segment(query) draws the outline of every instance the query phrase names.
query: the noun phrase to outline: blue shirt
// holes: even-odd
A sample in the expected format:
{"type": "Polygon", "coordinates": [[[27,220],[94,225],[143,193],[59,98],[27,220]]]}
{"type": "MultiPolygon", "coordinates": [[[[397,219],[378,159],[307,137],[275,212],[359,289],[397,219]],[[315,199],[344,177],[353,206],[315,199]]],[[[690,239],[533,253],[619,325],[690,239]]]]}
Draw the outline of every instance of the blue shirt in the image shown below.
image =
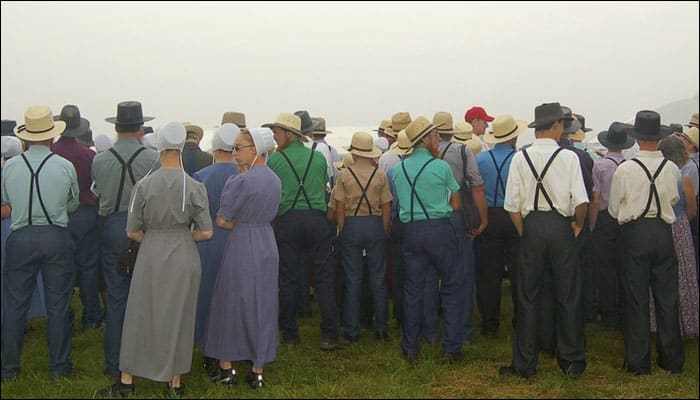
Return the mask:
{"type": "Polygon", "coordinates": [[[490,151],[477,154],[476,159],[481,176],[484,182],[484,188],[488,207],[496,207],[503,208],[508,175],[510,167],[515,151],[511,146],[505,143],[498,143],[490,151]],[[493,157],[500,168],[502,164],[500,174],[502,185],[497,185],[498,175],[497,166],[494,164],[493,157]]]}
{"type": "Polygon", "coordinates": [[[434,158],[426,148],[416,148],[411,155],[395,165],[392,171],[392,176],[396,189],[400,210],[399,217],[402,222],[407,222],[431,219],[449,218],[453,210],[449,203],[450,196],[460,190],[460,186],[455,179],[449,164],[443,160],[435,159],[426,166],[416,180],[416,175],[427,162],[434,158]],[[412,188],[404,172],[404,167],[411,181],[415,186],[415,194],[411,192],[412,188]],[[427,214],[424,212],[416,196],[421,200],[427,214]],[[412,206],[413,215],[411,215],[411,204],[412,206]]]}
{"type": "MultiPolygon", "coordinates": [[[[80,191],[76,172],[72,163],[59,155],[54,154],[45,163],[39,173],[39,187],[41,191],[41,197],[47,213],[53,224],[62,227],[68,227],[68,213],[73,212],[78,208],[80,191]]],[[[12,211],[12,230],[15,231],[29,224],[29,213],[31,173],[21,155],[7,161],[2,171],[2,203],[11,205],[12,211]]],[[[35,173],[44,159],[52,153],[48,147],[41,145],[33,145],[23,153],[35,173]]],[[[49,225],[39,200],[37,185],[33,186],[31,214],[32,213],[32,225],[49,225]]]]}
{"type": "Polygon", "coordinates": [[[198,181],[204,183],[207,190],[209,205],[209,210],[212,221],[216,221],[216,217],[220,206],[221,195],[225,184],[229,177],[237,175],[239,172],[236,163],[215,163],[204,168],[194,173],[193,178],[198,181]]]}

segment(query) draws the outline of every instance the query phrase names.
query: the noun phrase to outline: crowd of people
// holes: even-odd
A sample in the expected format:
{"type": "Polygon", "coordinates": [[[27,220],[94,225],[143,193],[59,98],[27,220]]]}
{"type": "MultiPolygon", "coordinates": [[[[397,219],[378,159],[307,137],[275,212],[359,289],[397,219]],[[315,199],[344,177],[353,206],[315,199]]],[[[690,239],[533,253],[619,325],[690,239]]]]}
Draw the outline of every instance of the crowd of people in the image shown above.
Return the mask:
{"type": "Polygon", "coordinates": [[[326,122],[305,110],[279,114],[273,122],[249,129],[242,112],[226,112],[213,135],[211,154],[198,147],[205,132],[190,122],[167,122],[153,133],[138,101],[119,102],[116,115],[105,120],[115,125],[116,142],[101,134],[93,139],[90,124],[75,105],[65,105],[58,116],[47,106],[29,106],[22,125],[2,120],[2,379],[17,379],[27,317],[46,315],[50,378],[72,377],[71,347],[73,314],[70,307],[74,285],[79,288],[84,330],[104,328],[104,373],[117,381],[99,394],[124,397],[135,393],[134,376],[167,383],[167,393],[178,398],[184,394],[182,375],[191,371],[194,345],[200,348],[209,379],[221,385],[235,385],[240,381],[234,363],[247,362],[246,382],[253,388],[265,387],[264,366],[275,360],[279,343],[295,347],[301,340],[296,319],[308,313],[310,288],[319,303],[322,352],[339,350],[360,341],[360,328],[367,319],[377,341],[390,341],[390,295],[401,338],[399,347],[410,366],[420,362],[421,343],[442,344],[442,364],[462,363],[476,332],[474,310],[479,307],[481,337],[499,340],[502,279],[510,278],[513,310],[513,359],[497,373],[525,378],[536,375],[539,353],[553,354],[564,374],[575,380],[586,370],[585,323],[620,331],[625,341],[624,367],[633,374],[651,373],[651,332],[656,332],[659,368],[681,374],[685,360],[683,338],[698,338],[698,113],[686,125],[662,126],[658,112],[639,110],[633,125],[615,122],[597,137],[605,152],[588,152],[582,144],[586,136],[585,117],[556,102],[536,106],[532,123],[504,114],[493,117],[478,105],[467,110],[463,122],[454,123],[450,112],[438,112],[430,119],[400,111],[379,124],[376,137],[366,132],[355,132],[344,156],[325,142],[326,122]],[[135,243],[140,243],[132,274],[118,273],[119,255],[135,243]],[[517,149],[518,135],[534,127],[535,142],[517,149]]]}

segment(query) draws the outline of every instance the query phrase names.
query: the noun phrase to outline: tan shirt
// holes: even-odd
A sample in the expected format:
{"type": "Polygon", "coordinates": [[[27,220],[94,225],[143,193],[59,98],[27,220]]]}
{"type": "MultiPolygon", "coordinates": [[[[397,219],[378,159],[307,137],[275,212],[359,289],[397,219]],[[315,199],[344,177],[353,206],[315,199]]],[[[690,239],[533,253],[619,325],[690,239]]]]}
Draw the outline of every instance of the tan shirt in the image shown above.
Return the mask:
{"type": "MultiPolygon", "coordinates": [[[[637,219],[642,215],[649,198],[650,188],[650,181],[643,169],[635,162],[628,160],[620,165],[616,170],[613,176],[608,207],[608,211],[613,218],[617,219],[620,225],[637,219]]],[[[660,218],[669,224],[675,223],[676,217],[672,207],[679,201],[678,183],[680,179],[680,172],[677,166],[669,160],[655,181],[655,185],[658,193],[661,206],[660,218]]],[[[662,153],[658,151],[640,151],[634,156],[642,162],[653,176],[663,159],[662,153]]],[[[656,206],[656,202],[653,197],[646,218],[654,218],[659,214],[656,206]]]]}
{"type": "MultiPolygon", "coordinates": [[[[343,201],[345,205],[345,216],[355,216],[355,211],[359,203],[360,205],[357,216],[366,216],[370,215],[369,209],[366,201],[362,194],[362,189],[351,173],[350,170],[356,175],[363,187],[365,187],[375,167],[370,159],[355,157],[355,164],[351,167],[346,168],[339,173],[337,182],[332,199],[339,201],[343,201]]],[[[366,191],[367,198],[371,207],[371,215],[382,215],[381,205],[392,201],[392,196],[390,191],[389,184],[386,174],[378,168],[366,191]]]]}

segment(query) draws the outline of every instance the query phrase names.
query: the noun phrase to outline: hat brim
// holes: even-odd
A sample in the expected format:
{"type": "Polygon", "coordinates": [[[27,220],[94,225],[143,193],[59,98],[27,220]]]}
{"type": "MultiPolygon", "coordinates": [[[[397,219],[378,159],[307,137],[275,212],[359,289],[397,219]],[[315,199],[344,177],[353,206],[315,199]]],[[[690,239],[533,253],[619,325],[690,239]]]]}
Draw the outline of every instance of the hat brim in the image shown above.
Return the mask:
{"type": "MultiPolygon", "coordinates": [[[[493,132],[493,130],[489,131],[484,137],[484,141],[488,143],[494,144],[506,142],[516,137],[521,133],[528,129],[527,122],[520,120],[516,120],[516,129],[508,134],[501,137],[497,137],[493,132]]],[[[467,140],[461,142],[466,144],[467,140]]]]}
{"type": "Polygon", "coordinates": [[[278,123],[274,122],[276,123],[270,123],[261,125],[262,127],[266,127],[270,128],[277,127],[293,133],[294,134],[298,136],[305,142],[309,140],[308,136],[307,136],[303,134],[298,130],[292,127],[278,123]]]}
{"type": "Polygon", "coordinates": [[[672,130],[665,126],[660,126],[658,133],[654,135],[650,135],[639,133],[634,127],[628,128],[624,128],[627,135],[632,137],[638,140],[655,141],[660,140],[672,134],[672,130]]]}
{"type": "Polygon", "coordinates": [[[565,134],[573,134],[577,132],[582,126],[581,122],[575,119],[572,119],[568,128],[565,127],[562,133],[565,134]]]}
{"type": "Polygon", "coordinates": [[[105,121],[109,123],[125,125],[138,124],[153,120],[156,117],[145,116],[139,121],[119,121],[118,122],[117,117],[113,117],[105,118],[105,121]]]}
{"type": "Polygon", "coordinates": [[[536,120],[529,123],[528,126],[530,128],[536,128],[548,125],[558,121],[561,120],[567,121],[568,120],[573,120],[573,117],[568,117],[562,116],[561,118],[540,120],[536,120]]]}
{"type": "Polygon", "coordinates": [[[585,128],[583,127],[580,129],[584,132],[589,132],[593,130],[594,129],[589,128],[585,128]]]}
{"type": "Polygon", "coordinates": [[[630,148],[634,145],[635,142],[634,138],[629,135],[626,136],[626,141],[621,144],[615,143],[611,143],[608,139],[609,131],[602,131],[597,135],[597,139],[599,143],[603,146],[608,149],[618,149],[622,150],[630,148]]]}
{"type": "Polygon", "coordinates": [[[445,124],[446,123],[441,123],[437,125],[433,125],[432,123],[429,125],[414,138],[411,142],[411,147],[415,147],[420,141],[420,140],[433,130],[437,130],[437,128],[445,124]]]}
{"type": "Polygon", "coordinates": [[[15,135],[19,138],[25,141],[32,142],[37,142],[49,140],[54,138],[64,132],[66,125],[64,121],[58,120],[60,121],[54,121],[54,126],[51,130],[37,134],[28,132],[26,130],[26,125],[20,125],[14,129],[15,135]]]}
{"type": "Polygon", "coordinates": [[[570,140],[581,142],[586,138],[585,132],[581,129],[579,129],[579,130],[572,134],[568,134],[570,135],[568,136],[570,140]]]}
{"type": "Polygon", "coordinates": [[[390,145],[389,151],[398,156],[400,156],[407,155],[412,153],[413,149],[412,147],[404,148],[399,147],[399,142],[395,142],[390,145]]]}
{"type": "MultiPolygon", "coordinates": [[[[90,122],[86,119],[81,117],[79,126],[74,128],[68,128],[66,125],[66,129],[63,131],[62,136],[67,137],[77,137],[82,135],[86,133],[90,128],[90,122]]],[[[62,121],[59,116],[54,116],[54,121],[62,121]]]]}
{"type": "Polygon", "coordinates": [[[392,137],[396,138],[398,134],[398,132],[393,130],[389,128],[388,128],[383,131],[375,130],[376,132],[385,134],[392,137]]]}
{"type": "Polygon", "coordinates": [[[454,143],[467,144],[472,137],[472,135],[469,135],[469,137],[454,135],[450,141],[454,143]]]}
{"type": "Polygon", "coordinates": [[[312,132],[314,135],[319,134],[317,135],[329,134],[333,132],[331,131],[316,131],[312,132]]]}

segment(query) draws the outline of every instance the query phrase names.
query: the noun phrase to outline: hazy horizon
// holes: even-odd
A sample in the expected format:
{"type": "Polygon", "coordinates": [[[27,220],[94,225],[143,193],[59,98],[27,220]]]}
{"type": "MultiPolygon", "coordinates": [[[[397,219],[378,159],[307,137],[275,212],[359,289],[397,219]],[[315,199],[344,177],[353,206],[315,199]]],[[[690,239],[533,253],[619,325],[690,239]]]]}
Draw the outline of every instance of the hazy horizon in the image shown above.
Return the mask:
{"type": "Polygon", "coordinates": [[[516,119],[532,120],[535,105],[555,100],[586,116],[587,126],[597,131],[605,129],[611,121],[632,119],[636,111],[698,96],[698,2],[567,2],[371,3],[123,2],[2,2],[1,118],[21,122],[28,105],[48,104],[57,115],[64,104],[75,104],[91,122],[94,134],[114,134],[113,126],[103,119],[115,115],[118,101],[141,100],[145,115],[154,116],[153,128],[171,121],[190,121],[209,131],[219,124],[223,111],[244,111],[249,127],[273,121],[279,113],[306,109],[314,116],[325,116],[329,128],[347,126],[374,127],[397,111],[430,117],[437,111],[450,111],[455,121],[462,121],[465,109],[481,104],[491,115],[512,114],[516,119]]]}

